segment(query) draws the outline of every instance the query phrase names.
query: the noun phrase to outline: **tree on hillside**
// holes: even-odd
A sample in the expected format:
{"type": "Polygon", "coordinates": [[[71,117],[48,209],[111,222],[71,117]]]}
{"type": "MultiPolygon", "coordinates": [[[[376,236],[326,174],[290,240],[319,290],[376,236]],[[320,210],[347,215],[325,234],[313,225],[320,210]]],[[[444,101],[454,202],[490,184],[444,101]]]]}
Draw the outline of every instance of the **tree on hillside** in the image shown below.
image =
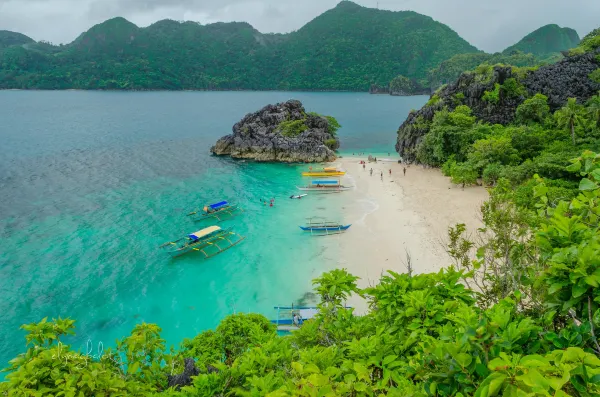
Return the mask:
{"type": "Polygon", "coordinates": [[[596,125],[600,127],[600,92],[599,94],[591,97],[586,103],[586,110],[588,115],[591,116],[592,120],[596,122],[596,125]]]}
{"type": "Polygon", "coordinates": [[[538,93],[531,98],[526,100],[517,108],[516,113],[517,120],[525,123],[532,122],[541,122],[550,114],[550,109],[548,104],[548,100],[547,96],[538,93]]]}
{"type": "Polygon", "coordinates": [[[575,127],[581,124],[583,120],[582,116],[583,110],[583,106],[577,103],[575,98],[569,98],[566,105],[555,113],[555,117],[559,127],[564,128],[568,128],[570,131],[573,143],[575,145],[575,127]]]}

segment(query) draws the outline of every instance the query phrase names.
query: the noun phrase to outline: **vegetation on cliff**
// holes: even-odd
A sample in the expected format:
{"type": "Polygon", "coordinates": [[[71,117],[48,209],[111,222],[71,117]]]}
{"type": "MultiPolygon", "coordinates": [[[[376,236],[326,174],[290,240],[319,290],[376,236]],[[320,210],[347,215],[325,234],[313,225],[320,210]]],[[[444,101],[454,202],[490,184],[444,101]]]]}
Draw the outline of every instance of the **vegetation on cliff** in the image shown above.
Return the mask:
{"type": "MultiPolygon", "coordinates": [[[[406,274],[387,273],[378,284],[365,289],[357,289],[356,278],[344,270],[332,270],[313,281],[320,300],[318,315],[289,336],[280,337],[267,319],[257,314],[235,314],[224,319],[217,328],[183,341],[177,350],[168,347],[160,335],[161,329],[155,324],[139,324],[126,336],[104,351],[75,351],[67,344],[74,331],[74,320],[60,319],[25,325],[27,350],[10,362],[5,381],[0,383],[0,395],[17,396],[369,396],[588,396],[600,395],[600,345],[597,338],[600,319],[600,154],[585,152],[562,171],[580,177],[578,196],[569,200],[551,198],[546,180],[536,176],[532,195],[536,201],[535,211],[514,204],[518,197],[505,180],[500,182],[480,209],[485,226],[472,241],[465,233],[464,224],[449,228],[448,251],[453,266],[434,274],[413,274],[408,260],[406,274]],[[369,301],[370,311],[357,318],[344,304],[350,294],[359,294],[369,301]]],[[[454,116],[454,124],[471,123],[465,111],[454,116]]]]}
{"type": "Polygon", "coordinates": [[[322,14],[297,31],[287,34],[262,34],[246,23],[217,23],[204,26],[191,22],[160,21],[146,28],[140,28],[122,18],[115,18],[95,26],[66,46],[45,46],[33,49],[28,46],[16,45],[0,50],[0,88],[81,89],[220,89],[344,90],[367,91],[371,84],[385,85],[398,74],[417,79],[425,78],[427,71],[456,54],[478,51],[450,28],[428,17],[409,11],[395,12],[366,8],[343,0],[338,6],[322,14]]]}
{"type": "Polygon", "coordinates": [[[405,159],[439,167],[457,183],[464,185],[475,184],[481,178],[486,185],[493,185],[503,177],[517,187],[519,205],[533,208],[536,202],[532,194],[534,174],[545,177],[551,199],[574,197],[577,191],[577,176],[564,171],[570,159],[587,149],[596,150],[600,149],[600,130],[598,120],[600,104],[600,85],[595,76],[600,69],[600,58],[598,51],[600,41],[593,32],[584,39],[575,54],[554,64],[538,68],[521,68],[499,65],[495,66],[483,65],[472,72],[463,74],[457,81],[439,90],[424,108],[410,115],[399,131],[398,148],[405,159]]]}
{"type": "Polygon", "coordinates": [[[577,47],[580,41],[580,37],[576,31],[570,28],[562,28],[555,24],[550,24],[542,27],[529,34],[516,44],[507,48],[503,53],[510,54],[516,51],[527,53],[542,57],[546,57],[553,54],[568,50],[572,48],[577,47]]]}

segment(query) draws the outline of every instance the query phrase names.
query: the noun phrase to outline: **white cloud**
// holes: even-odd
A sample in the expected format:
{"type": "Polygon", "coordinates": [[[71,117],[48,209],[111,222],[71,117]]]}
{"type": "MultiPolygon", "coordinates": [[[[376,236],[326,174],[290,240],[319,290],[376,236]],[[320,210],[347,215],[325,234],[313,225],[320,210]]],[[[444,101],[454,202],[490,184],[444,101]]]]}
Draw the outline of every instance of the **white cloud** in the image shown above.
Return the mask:
{"type": "MultiPolygon", "coordinates": [[[[193,20],[203,23],[222,21],[246,21],[262,32],[287,32],[296,30],[315,17],[336,5],[338,0],[111,0],[0,0],[0,29],[21,32],[37,40],[46,40],[56,43],[69,42],[93,25],[115,16],[122,16],[140,26],[146,26],[160,19],[193,20]]],[[[392,10],[412,10],[429,16],[448,25],[468,41],[479,48],[490,52],[499,51],[521,39],[524,35],[545,24],[553,23],[574,28],[582,36],[600,25],[597,17],[600,13],[600,0],[510,0],[502,2],[486,0],[357,0],[360,5],[392,10]]]]}

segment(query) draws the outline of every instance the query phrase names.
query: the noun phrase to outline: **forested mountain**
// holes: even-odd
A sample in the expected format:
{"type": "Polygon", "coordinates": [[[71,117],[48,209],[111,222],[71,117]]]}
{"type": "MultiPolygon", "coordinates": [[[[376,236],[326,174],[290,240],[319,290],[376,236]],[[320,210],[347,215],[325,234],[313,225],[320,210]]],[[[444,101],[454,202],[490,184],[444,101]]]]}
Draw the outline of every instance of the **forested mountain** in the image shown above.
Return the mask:
{"type": "Polygon", "coordinates": [[[34,40],[22,34],[14,32],[4,30],[0,30],[0,49],[15,45],[23,45],[29,43],[33,43],[34,40]]]}
{"type": "Polygon", "coordinates": [[[22,40],[5,41],[13,46],[0,49],[0,88],[83,89],[218,89],[367,90],[371,84],[385,85],[398,74],[417,79],[426,78],[428,71],[454,55],[478,51],[450,28],[428,17],[409,11],[396,12],[365,8],[348,1],[343,1],[334,8],[322,14],[297,31],[287,34],[262,34],[246,23],[218,23],[206,25],[190,22],[160,21],[143,29],[122,18],[114,18],[93,27],[67,46],[52,46],[41,43],[31,45],[22,40]]]}
{"type": "Polygon", "coordinates": [[[519,51],[544,57],[576,47],[580,43],[580,38],[577,32],[570,28],[562,28],[555,24],[550,24],[542,27],[529,34],[516,44],[507,48],[503,53],[510,54],[515,51],[519,51]]]}

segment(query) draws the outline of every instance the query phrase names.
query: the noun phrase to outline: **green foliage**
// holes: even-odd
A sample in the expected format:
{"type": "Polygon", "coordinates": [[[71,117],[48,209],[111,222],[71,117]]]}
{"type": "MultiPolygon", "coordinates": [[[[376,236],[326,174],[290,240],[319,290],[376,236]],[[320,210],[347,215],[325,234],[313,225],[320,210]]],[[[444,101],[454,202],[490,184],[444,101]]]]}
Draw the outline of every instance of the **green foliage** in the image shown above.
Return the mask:
{"type": "Polygon", "coordinates": [[[550,113],[550,109],[547,96],[538,93],[531,98],[527,99],[520,105],[518,107],[516,111],[516,117],[519,122],[524,123],[542,123],[550,113]]]}
{"type": "Polygon", "coordinates": [[[548,59],[548,55],[538,56],[517,51],[513,51],[510,53],[498,53],[494,54],[476,53],[458,54],[444,61],[436,68],[429,71],[428,75],[428,79],[432,88],[436,88],[443,84],[447,84],[456,81],[462,73],[473,73],[478,82],[487,83],[493,78],[493,65],[503,64],[513,66],[513,73],[517,78],[522,79],[529,71],[534,69],[543,64],[552,63],[555,59],[548,59]]]}
{"type": "Polygon", "coordinates": [[[431,97],[428,101],[425,106],[434,106],[438,104],[441,100],[439,96],[436,94],[435,94],[431,96],[431,97]]]}
{"type": "Polygon", "coordinates": [[[323,116],[327,119],[328,123],[328,132],[332,135],[336,136],[337,130],[342,127],[341,126],[337,120],[332,116],[323,116]]]}
{"type": "Polygon", "coordinates": [[[583,106],[578,104],[576,98],[569,98],[567,103],[564,107],[559,110],[555,112],[554,116],[557,124],[560,128],[568,129],[571,133],[572,141],[575,146],[576,140],[576,127],[580,126],[583,122],[583,118],[584,110],[583,106]]]}
{"type": "Polygon", "coordinates": [[[391,80],[389,85],[390,93],[398,95],[406,95],[419,94],[427,91],[424,87],[415,80],[401,75],[400,75],[391,80]]]}
{"type": "Polygon", "coordinates": [[[526,95],[526,90],[523,85],[514,78],[508,78],[502,85],[495,83],[493,91],[485,91],[482,97],[482,100],[495,104],[498,104],[503,97],[510,98],[518,98],[526,95]]]}
{"type": "Polygon", "coordinates": [[[485,91],[482,97],[482,100],[495,104],[497,104],[500,100],[500,88],[501,88],[500,84],[496,83],[493,90],[491,91],[485,91]]]}
{"type": "Polygon", "coordinates": [[[411,11],[393,12],[362,7],[345,0],[297,30],[287,34],[262,34],[246,23],[217,23],[202,25],[192,22],[160,21],[142,29],[121,18],[114,18],[93,27],[66,46],[47,45],[42,48],[13,46],[2,49],[0,43],[0,88],[148,90],[163,89],[175,90],[188,89],[230,90],[234,89],[263,90],[334,90],[367,91],[373,83],[384,87],[399,74],[415,80],[425,80],[428,71],[454,55],[478,51],[447,26],[411,11]]]}
{"type": "Polygon", "coordinates": [[[277,128],[281,135],[288,137],[295,137],[299,135],[308,129],[308,127],[305,123],[306,119],[300,119],[298,120],[287,120],[283,121],[279,124],[277,128]]]}

